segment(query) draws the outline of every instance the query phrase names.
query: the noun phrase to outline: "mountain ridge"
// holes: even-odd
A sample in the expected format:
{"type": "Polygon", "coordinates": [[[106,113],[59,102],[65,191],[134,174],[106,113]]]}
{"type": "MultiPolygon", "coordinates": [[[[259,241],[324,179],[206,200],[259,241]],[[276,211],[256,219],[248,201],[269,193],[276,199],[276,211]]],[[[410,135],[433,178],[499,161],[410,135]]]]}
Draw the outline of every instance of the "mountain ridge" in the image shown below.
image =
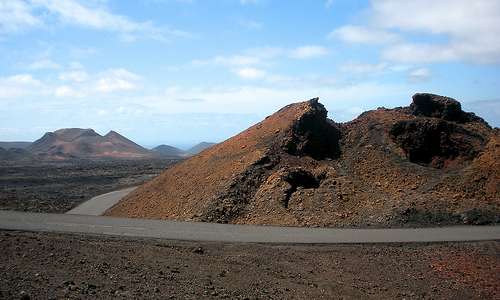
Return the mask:
{"type": "Polygon", "coordinates": [[[26,149],[35,155],[44,159],[54,159],[56,160],[74,158],[117,158],[130,159],[149,158],[154,157],[154,153],[144,148],[113,130],[103,136],[99,134],[92,129],[72,128],[64,128],[51,132],[47,132],[39,139],[34,142],[26,149]]]}

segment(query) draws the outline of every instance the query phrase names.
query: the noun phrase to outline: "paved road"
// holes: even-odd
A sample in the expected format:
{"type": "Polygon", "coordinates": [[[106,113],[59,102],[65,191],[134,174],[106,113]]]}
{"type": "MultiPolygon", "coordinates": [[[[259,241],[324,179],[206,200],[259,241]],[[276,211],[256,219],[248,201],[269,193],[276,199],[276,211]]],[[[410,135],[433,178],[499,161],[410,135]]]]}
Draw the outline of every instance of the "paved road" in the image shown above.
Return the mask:
{"type": "Polygon", "coordinates": [[[137,187],[128,188],[104,194],[94,197],[69,211],[65,214],[87,215],[98,216],[103,214],[106,210],[110,208],[117,203],[124,197],[137,187]]]}
{"type": "Polygon", "coordinates": [[[500,240],[500,226],[466,226],[412,229],[336,229],[238,225],[190,222],[180,222],[160,220],[133,219],[98,216],[32,213],[8,211],[0,211],[0,229],[35,231],[41,231],[83,233],[123,236],[159,238],[178,240],[203,241],[238,242],[277,243],[380,243],[409,242],[477,241],[482,240],[500,240]]]}

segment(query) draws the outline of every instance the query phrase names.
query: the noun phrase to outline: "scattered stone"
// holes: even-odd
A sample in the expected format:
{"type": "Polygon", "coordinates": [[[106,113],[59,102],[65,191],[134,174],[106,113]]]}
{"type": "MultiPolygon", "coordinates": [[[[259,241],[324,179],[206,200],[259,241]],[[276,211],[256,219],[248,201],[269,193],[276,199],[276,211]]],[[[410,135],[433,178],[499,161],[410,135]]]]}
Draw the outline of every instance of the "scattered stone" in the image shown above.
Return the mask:
{"type": "Polygon", "coordinates": [[[204,254],[205,250],[201,247],[196,247],[192,252],[196,254],[204,254]]]}

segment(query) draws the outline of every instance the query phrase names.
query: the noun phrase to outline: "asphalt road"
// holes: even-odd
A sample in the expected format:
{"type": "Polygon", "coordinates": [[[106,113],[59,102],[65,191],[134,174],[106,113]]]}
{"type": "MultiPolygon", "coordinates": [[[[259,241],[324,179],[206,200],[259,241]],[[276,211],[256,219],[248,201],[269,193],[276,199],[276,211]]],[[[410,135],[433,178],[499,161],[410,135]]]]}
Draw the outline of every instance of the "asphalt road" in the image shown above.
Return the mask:
{"type": "Polygon", "coordinates": [[[0,229],[14,230],[62,232],[123,236],[157,238],[177,240],[202,241],[237,242],[269,243],[326,244],[359,243],[391,243],[424,242],[469,241],[490,240],[500,240],[500,226],[465,226],[411,229],[341,229],[264,226],[237,225],[191,222],[181,222],[162,220],[155,220],[60,214],[29,213],[10,211],[0,211],[0,229]]]}
{"type": "Polygon", "coordinates": [[[94,197],[71,210],[65,213],[68,214],[85,215],[98,216],[104,214],[105,211],[110,208],[117,203],[124,197],[137,187],[128,188],[104,194],[94,197]]]}

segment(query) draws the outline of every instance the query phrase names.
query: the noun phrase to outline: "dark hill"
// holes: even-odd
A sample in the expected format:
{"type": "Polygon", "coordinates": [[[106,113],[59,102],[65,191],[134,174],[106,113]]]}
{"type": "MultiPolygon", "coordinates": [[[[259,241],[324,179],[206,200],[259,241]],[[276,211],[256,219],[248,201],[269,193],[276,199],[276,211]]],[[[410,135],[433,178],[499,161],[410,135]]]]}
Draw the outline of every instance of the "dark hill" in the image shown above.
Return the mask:
{"type": "Polygon", "coordinates": [[[200,143],[195,145],[187,150],[185,151],[188,153],[193,154],[197,154],[203,151],[204,150],[216,145],[216,143],[206,142],[202,142],[200,143]]]}
{"type": "Polygon", "coordinates": [[[155,152],[164,157],[181,158],[183,158],[191,155],[191,154],[185,151],[175,147],[167,145],[160,145],[150,150],[155,152]]]}

